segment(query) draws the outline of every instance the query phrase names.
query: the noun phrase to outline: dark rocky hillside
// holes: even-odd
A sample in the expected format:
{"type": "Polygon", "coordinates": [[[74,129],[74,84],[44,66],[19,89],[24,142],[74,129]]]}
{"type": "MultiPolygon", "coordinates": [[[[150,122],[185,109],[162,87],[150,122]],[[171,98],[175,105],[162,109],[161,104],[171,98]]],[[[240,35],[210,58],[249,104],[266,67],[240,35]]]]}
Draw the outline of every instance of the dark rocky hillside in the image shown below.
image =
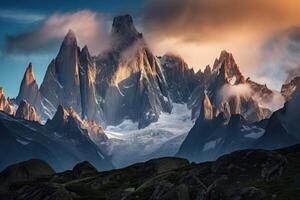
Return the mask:
{"type": "Polygon", "coordinates": [[[52,174],[51,169],[41,161],[30,161],[22,163],[9,167],[0,173],[0,185],[1,191],[0,199],[13,200],[13,199],[32,200],[56,200],[65,199],[69,200],[82,199],[109,199],[113,200],[126,199],[176,199],[186,200],[190,199],[217,200],[230,200],[234,199],[249,200],[255,199],[257,200],[272,199],[285,200],[300,199],[300,145],[296,145],[288,148],[273,151],[263,150],[247,150],[237,151],[221,157],[215,161],[197,164],[191,163],[184,159],[174,158],[170,157],[152,160],[142,163],[135,164],[125,168],[121,169],[103,172],[98,172],[90,163],[86,162],[80,163],[71,170],[60,173],[52,174]],[[28,173],[28,177],[22,175],[16,179],[15,173],[24,174],[23,167],[37,165],[36,170],[43,170],[40,172],[28,173]]]}

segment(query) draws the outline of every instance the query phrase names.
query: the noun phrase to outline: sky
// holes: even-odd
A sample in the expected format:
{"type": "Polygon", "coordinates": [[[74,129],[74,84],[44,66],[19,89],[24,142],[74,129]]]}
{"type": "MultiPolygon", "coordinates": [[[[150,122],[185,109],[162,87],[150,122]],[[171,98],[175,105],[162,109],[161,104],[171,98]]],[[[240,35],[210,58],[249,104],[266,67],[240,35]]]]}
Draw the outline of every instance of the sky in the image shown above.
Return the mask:
{"type": "Polygon", "coordinates": [[[279,90],[291,71],[298,70],[300,61],[300,1],[296,0],[172,0],[99,0],[92,1],[84,0],[63,1],[57,0],[48,1],[32,0],[23,1],[19,0],[2,0],[0,6],[0,67],[0,84],[4,89],[7,96],[13,97],[17,95],[23,74],[29,62],[33,63],[34,69],[38,84],[41,84],[46,69],[51,60],[56,56],[63,38],[69,29],[74,30],[80,46],[87,45],[93,55],[97,55],[109,47],[109,33],[114,16],[125,14],[132,15],[138,31],[142,32],[149,46],[156,55],[162,55],[166,53],[174,53],[180,55],[194,70],[203,69],[207,64],[212,64],[214,60],[224,49],[232,53],[245,76],[261,83],[266,83],[268,87],[279,90]]]}

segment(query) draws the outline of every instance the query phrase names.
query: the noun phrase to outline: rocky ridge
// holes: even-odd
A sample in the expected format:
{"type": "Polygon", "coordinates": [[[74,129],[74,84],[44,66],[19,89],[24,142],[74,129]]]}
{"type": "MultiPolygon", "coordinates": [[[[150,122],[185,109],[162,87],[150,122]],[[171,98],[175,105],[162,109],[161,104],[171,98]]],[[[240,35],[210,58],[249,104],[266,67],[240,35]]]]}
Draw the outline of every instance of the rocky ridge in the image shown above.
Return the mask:
{"type": "Polygon", "coordinates": [[[7,99],[4,93],[4,91],[2,87],[0,87],[0,111],[3,111],[11,115],[14,115],[16,111],[16,110],[12,103],[7,99]]]}
{"type": "Polygon", "coordinates": [[[22,100],[19,105],[15,116],[18,118],[24,119],[26,120],[40,122],[40,118],[34,107],[25,100],[22,100]]]}
{"type": "MultiPolygon", "coordinates": [[[[151,198],[158,199],[200,199],[208,200],[253,199],[263,200],[272,199],[295,199],[299,198],[299,180],[298,176],[300,167],[299,156],[300,147],[297,145],[291,147],[274,151],[262,150],[249,150],[237,151],[221,157],[215,161],[197,164],[191,163],[184,159],[174,158],[163,158],[151,160],[144,163],[138,163],[122,169],[104,172],[97,172],[92,165],[87,162],[81,163],[77,165],[71,170],[26,182],[15,184],[10,184],[9,189],[3,190],[0,197],[4,197],[8,200],[21,198],[24,200],[33,198],[39,200],[54,199],[86,199],[101,198],[110,200],[119,199],[147,199],[151,198]]],[[[3,177],[3,173],[9,169],[9,168],[0,173],[0,177],[3,177]]],[[[6,182],[1,182],[0,185],[6,184],[6,182]]]]}

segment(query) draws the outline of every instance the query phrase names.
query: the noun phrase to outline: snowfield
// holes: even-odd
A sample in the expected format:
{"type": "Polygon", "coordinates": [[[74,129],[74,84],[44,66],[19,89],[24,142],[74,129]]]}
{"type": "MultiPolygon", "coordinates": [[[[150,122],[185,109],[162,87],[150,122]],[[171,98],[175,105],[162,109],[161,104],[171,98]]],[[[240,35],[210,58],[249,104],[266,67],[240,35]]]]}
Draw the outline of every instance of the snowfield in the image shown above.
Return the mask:
{"type": "Polygon", "coordinates": [[[149,126],[143,129],[138,130],[138,123],[135,123],[130,120],[126,120],[118,126],[108,126],[105,131],[105,132],[109,139],[108,141],[99,145],[106,150],[108,154],[112,156],[113,164],[117,167],[123,167],[138,162],[148,160],[152,158],[166,156],[173,156],[178,150],[181,144],[194,123],[191,119],[191,112],[185,104],[173,104],[173,109],[171,114],[165,113],[161,114],[158,121],[149,125],[149,126]]]}

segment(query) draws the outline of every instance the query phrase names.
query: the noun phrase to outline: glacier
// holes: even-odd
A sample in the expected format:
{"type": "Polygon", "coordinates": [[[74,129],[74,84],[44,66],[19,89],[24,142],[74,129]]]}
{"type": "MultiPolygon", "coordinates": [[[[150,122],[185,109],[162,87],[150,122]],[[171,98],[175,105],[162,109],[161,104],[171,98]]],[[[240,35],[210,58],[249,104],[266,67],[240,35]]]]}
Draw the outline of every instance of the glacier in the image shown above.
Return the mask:
{"type": "Polygon", "coordinates": [[[112,157],[113,164],[118,168],[126,166],[133,163],[145,161],[156,157],[171,156],[175,155],[184,139],[195,122],[191,120],[191,110],[188,109],[186,104],[180,104],[174,103],[172,113],[161,113],[158,121],[151,124],[145,128],[141,129],[138,129],[138,123],[130,120],[125,120],[120,124],[116,126],[108,126],[104,131],[109,139],[105,142],[98,144],[102,149],[106,150],[108,154],[112,157]]]}

